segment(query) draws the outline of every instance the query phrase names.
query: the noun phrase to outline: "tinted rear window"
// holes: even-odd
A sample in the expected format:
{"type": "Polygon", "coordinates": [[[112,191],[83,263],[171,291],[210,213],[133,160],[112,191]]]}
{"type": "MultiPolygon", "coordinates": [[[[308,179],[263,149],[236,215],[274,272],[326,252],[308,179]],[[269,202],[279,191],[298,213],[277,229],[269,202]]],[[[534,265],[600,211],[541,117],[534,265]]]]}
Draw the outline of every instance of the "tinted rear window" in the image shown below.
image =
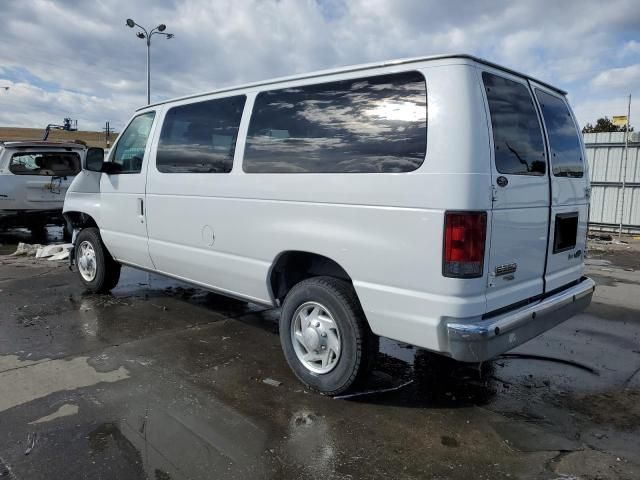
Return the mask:
{"type": "Polygon", "coordinates": [[[541,107],[549,141],[551,156],[551,165],[554,176],[575,177],[582,177],[584,173],[582,151],[577,129],[567,105],[561,98],[536,89],[536,96],[541,107]]]}
{"type": "Polygon", "coordinates": [[[242,95],[205,101],[171,108],[166,114],[159,141],[155,165],[160,172],[171,173],[226,173],[231,172],[239,126],[246,98],[242,95]]]}
{"type": "Polygon", "coordinates": [[[494,143],[496,170],[501,173],[519,175],[544,175],[546,171],[546,166],[543,140],[539,122],[531,95],[528,88],[522,84],[499,76],[484,72],[482,76],[487,96],[490,112],[494,143]]]}
{"type": "Polygon", "coordinates": [[[396,74],[354,79],[264,92],[257,95],[248,133],[243,165],[245,172],[294,173],[354,173],[377,172],[408,172],[416,169],[423,163],[426,152],[427,120],[426,82],[419,72],[405,72],[396,74]]]}
{"type": "Polygon", "coordinates": [[[9,169],[13,173],[19,175],[65,176],[72,176],[78,174],[81,168],[81,162],[79,154],[74,152],[39,152],[35,153],[29,152],[20,152],[14,154],[11,158],[9,169]]]}

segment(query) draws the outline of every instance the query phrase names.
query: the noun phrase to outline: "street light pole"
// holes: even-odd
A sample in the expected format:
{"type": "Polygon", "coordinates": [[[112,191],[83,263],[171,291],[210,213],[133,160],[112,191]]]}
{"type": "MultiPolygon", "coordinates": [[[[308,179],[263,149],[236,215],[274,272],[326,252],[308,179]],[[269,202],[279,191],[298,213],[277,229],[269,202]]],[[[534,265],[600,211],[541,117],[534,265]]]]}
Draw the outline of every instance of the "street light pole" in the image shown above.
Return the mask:
{"type": "Polygon", "coordinates": [[[150,103],[150,38],[148,35],[146,39],[147,51],[147,66],[146,70],[147,76],[147,105],[151,104],[150,103]]]}
{"type": "Polygon", "coordinates": [[[151,37],[156,34],[163,35],[168,39],[174,38],[174,34],[163,32],[166,28],[166,24],[161,24],[149,31],[148,31],[143,27],[135,22],[131,19],[126,19],[126,25],[131,28],[138,27],[141,31],[137,32],[136,36],[141,39],[145,39],[147,47],[147,104],[150,104],[150,55],[151,37]]]}

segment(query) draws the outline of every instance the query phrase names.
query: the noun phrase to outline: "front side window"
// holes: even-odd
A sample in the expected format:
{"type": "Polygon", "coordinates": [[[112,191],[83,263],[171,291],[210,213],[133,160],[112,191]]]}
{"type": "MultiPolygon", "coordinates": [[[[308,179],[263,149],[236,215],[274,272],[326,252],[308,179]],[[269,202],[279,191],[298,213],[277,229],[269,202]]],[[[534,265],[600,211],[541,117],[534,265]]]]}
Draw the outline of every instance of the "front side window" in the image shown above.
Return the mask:
{"type": "Polygon", "coordinates": [[[578,178],[584,176],[584,170],[582,154],[578,131],[566,103],[560,98],[536,88],[535,93],[541,107],[549,141],[552,171],[555,177],[573,177],[578,178]]]}
{"type": "Polygon", "coordinates": [[[405,72],[262,92],[256,98],[247,137],[243,166],[245,173],[362,173],[407,172],[415,170],[423,163],[426,153],[427,129],[427,108],[426,85],[424,77],[419,72],[405,72]]]}
{"type": "Polygon", "coordinates": [[[81,168],[81,160],[79,154],[75,152],[20,152],[14,154],[11,158],[9,168],[11,172],[17,175],[27,175],[58,176],[60,177],[77,175],[81,168]]]}
{"type": "Polygon", "coordinates": [[[110,161],[119,166],[118,170],[112,173],[138,173],[141,171],[145,150],[155,115],[155,112],[148,112],[135,117],[120,136],[115,147],[114,153],[110,161]]]}
{"type": "Polygon", "coordinates": [[[246,98],[242,95],[205,101],[171,108],[166,114],[160,137],[156,158],[156,164],[158,171],[166,173],[229,173],[232,168],[238,131],[246,98]]]}
{"type": "Polygon", "coordinates": [[[523,175],[544,175],[546,171],[543,137],[533,101],[528,88],[522,84],[497,75],[484,72],[482,76],[489,106],[494,141],[495,163],[497,171],[504,174],[523,175]]]}

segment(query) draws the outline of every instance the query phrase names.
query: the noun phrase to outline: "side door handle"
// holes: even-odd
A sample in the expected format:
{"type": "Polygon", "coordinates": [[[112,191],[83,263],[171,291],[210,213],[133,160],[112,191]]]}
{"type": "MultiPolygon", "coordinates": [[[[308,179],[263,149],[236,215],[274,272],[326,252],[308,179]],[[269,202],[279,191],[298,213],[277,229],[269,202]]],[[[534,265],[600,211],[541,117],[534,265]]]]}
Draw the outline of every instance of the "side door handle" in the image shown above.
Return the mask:
{"type": "Polygon", "coordinates": [[[142,224],[143,221],[144,223],[144,200],[143,198],[139,198],[137,199],[138,203],[138,216],[142,224]]]}

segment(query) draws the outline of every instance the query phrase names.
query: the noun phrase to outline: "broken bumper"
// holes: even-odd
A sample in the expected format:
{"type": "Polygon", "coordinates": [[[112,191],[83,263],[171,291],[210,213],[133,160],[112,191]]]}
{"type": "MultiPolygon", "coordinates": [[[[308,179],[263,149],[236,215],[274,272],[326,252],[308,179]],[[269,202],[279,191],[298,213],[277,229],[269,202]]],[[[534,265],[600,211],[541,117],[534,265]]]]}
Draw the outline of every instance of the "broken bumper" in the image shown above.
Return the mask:
{"type": "Polygon", "coordinates": [[[480,362],[497,356],[539,335],[580,312],[590,304],[595,287],[595,282],[584,276],[580,283],[567,289],[521,309],[477,322],[453,322],[447,324],[447,330],[450,356],[457,360],[469,362],[480,362]]]}

